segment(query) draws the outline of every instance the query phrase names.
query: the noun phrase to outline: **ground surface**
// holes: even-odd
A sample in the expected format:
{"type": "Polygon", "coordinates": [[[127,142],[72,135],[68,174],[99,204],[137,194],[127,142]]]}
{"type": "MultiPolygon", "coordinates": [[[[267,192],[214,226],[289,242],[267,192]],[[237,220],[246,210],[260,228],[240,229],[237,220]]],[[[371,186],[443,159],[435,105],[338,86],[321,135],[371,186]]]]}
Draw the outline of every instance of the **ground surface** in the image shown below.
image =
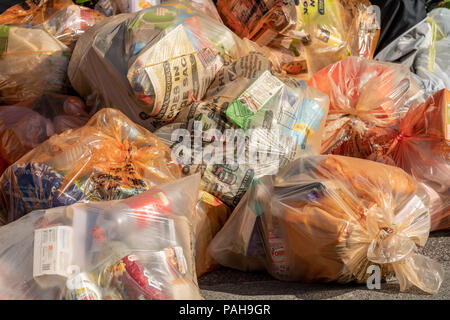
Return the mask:
{"type": "Polygon", "coordinates": [[[206,299],[218,300],[223,299],[237,300],[282,299],[288,300],[297,299],[333,299],[337,300],[344,299],[392,299],[396,300],[425,299],[450,300],[450,231],[436,232],[431,235],[423,252],[427,256],[437,260],[444,266],[446,276],[437,295],[422,294],[419,290],[411,290],[405,293],[399,293],[398,283],[381,283],[381,290],[370,290],[364,285],[350,284],[346,285],[338,284],[308,284],[283,282],[275,280],[269,275],[262,273],[246,273],[225,268],[220,269],[205,275],[199,279],[199,283],[202,295],[206,299]]]}

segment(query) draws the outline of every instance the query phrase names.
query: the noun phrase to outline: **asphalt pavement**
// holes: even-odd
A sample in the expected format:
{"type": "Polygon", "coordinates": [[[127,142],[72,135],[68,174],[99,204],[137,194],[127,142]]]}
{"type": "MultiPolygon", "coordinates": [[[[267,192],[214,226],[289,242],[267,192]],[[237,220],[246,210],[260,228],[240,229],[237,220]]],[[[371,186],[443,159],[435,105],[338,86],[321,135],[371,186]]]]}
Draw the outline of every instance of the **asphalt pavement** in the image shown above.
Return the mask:
{"type": "Polygon", "coordinates": [[[423,254],[440,262],[445,270],[445,278],[438,293],[434,295],[426,294],[415,288],[402,293],[399,292],[399,286],[397,282],[382,283],[380,290],[369,290],[366,285],[329,283],[325,284],[307,284],[295,282],[284,282],[276,280],[266,273],[247,273],[226,268],[221,268],[199,278],[199,284],[203,297],[208,300],[264,300],[268,299],[273,300],[281,299],[288,300],[310,300],[327,299],[340,300],[345,299],[352,300],[356,299],[369,300],[402,300],[419,299],[450,300],[450,231],[439,231],[431,234],[426,246],[423,250],[423,254]]]}

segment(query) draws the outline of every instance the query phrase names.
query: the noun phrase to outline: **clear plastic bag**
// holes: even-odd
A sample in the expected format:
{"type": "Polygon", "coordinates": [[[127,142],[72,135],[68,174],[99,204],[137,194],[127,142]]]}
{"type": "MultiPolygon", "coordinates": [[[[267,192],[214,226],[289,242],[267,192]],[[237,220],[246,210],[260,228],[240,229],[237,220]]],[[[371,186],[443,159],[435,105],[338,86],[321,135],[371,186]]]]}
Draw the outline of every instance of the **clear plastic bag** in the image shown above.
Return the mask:
{"type": "Polygon", "coordinates": [[[88,29],[105,18],[105,16],[99,12],[82,6],[74,5],[72,1],[68,0],[43,0],[28,3],[25,10],[21,4],[15,5],[0,15],[0,24],[7,25],[13,25],[17,26],[38,28],[44,30],[69,47],[73,46],[81,34],[88,29]]]}
{"type": "Polygon", "coordinates": [[[411,108],[401,120],[397,129],[391,128],[374,128],[368,131],[367,135],[373,148],[373,153],[368,156],[369,159],[397,166],[411,174],[419,181],[423,182],[430,197],[431,230],[450,228],[450,157],[450,91],[444,89],[434,94],[424,103],[415,108],[411,108]]]}
{"type": "Polygon", "coordinates": [[[34,210],[43,209],[72,204],[80,200],[101,201],[127,198],[143,192],[156,185],[179,178],[181,174],[179,166],[173,158],[171,150],[162,143],[156,136],[134,123],[117,110],[111,109],[103,109],[94,115],[85,126],[53,136],[28,153],[7,169],[0,178],[0,225],[13,221],[34,210]]]}
{"type": "Polygon", "coordinates": [[[68,80],[66,75],[71,52],[75,43],[81,34],[105,17],[101,14],[91,9],[75,5],[69,0],[42,0],[38,1],[28,1],[24,4],[19,4],[10,8],[0,15],[0,72],[0,104],[13,104],[25,100],[36,98],[45,92],[50,93],[68,93],[68,80]]]}
{"type": "Polygon", "coordinates": [[[0,104],[13,104],[22,101],[39,97],[45,92],[61,93],[66,91],[66,77],[67,67],[69,63],[70,49],[45,31],[41,29],[35,29],[18,27],[12,26],[0,25],[0,74],[0,104]]]}
{"type": "Polygon", "coordinates": [[[375,57],[376,60],[406,64],[417,76],[417,79],[419,84],[429,96],[433,93],[444,88],[450,89],[450,67],[448,64],[450,57],[450,10],[445,8],[439,8],[430,12],[427,18],[408,30],[381,50],[375,57]]]}
{"type": "Polygon", "coordinates": [[[118,15],[98,24],[81,37],[77,44],[69,66],[68,74],[72,85],[79,94],[86,99],[88,105],[97,108],[106,106],[120,109],[135,122],[153,131],[158,121],[170,121],[183,109],[202,98],[215,75],[227,59],[236,58],[245,50],[245,44],[235,35],[224,26],[189,4],[185,1],[166,3],[131,14],[118,15]]]}
{"type": "Polygon", "coordinates": [[[250,1],[236,0],[232,1],[220,0],[217,3],[218,10],[225,24],[241,37],[245,37],[256,42],[261,46],[267,46],[269,50],[269,56],[277,71],[296,76],[301,79],[307,79],[314,73],[328,65],[338,61],[349,55],[365,57],[371,60],[373,56],[380,32],[380,27],[376,19],[376,13],[368,0],[361,1],[349,0],[301,1],[297,4],[292,1],[280,1],[272,0],[266,1],[254,0],[250,1]]]}
{"type": "Polygon", "coordinates": [[[26,25],[31,26],[38,25],[51,18],[54,14],[67,7],[73,4],[72,0],[24,0],[23,2],[10,7],[0,15],[0,24],[26,25]]]}
{"type": "Polygon", "coordinates": [[[311,41],[306,47],[308,58],[308,63],[311,74],[315,73],[323,68],[348,56],[357,56],[372,59],[373,57],[380,33],[380,26],[377,20],[376,12],[371,6],[370,1],[366,0],[362,1],[358,0],[324,0],[321,5],[316,1],[300,1],[298,8],[298,15],[303,28],[311,36],[311,41]]]}
{"type": "Polygon", "coordinates": [[[199,277],[206,273],[214,270],[220,266],[211,256],[208,251],[208,246],[214,237],[220,230],[223,226],[231,213],[230,209],[222,202],[207,192],[201,191],[196,206],[195,216],[193,220],[193,226],[195,235],[195,260],[197,277],[199,277]]]}
{"type": "Polygon", "coordinates": [[[330,153],[365,158],[373,152],[367,134],[368,130],[376,127],[381,128],[388,128],[398,125],[400,119],[409,109],[424,101],[424,94],[414,79],[411,73],[406,66],[389,63],[378,62],[356,57],[348,57],[343,60],[327,67],[314,75],[307,84],[330,96],[330,106],[322,143],[322,153],[330,153]]]}
{"type": "Polygon", "coordinates": [[[251,183],[252,178],[274,173],[281,167],[302,154],[320,152],[321,135],[328,110],[328,97],[316,90],[309,87],[302,81],[275,76],[270,71],[270,63],[261,53],[253,52],[228,64],[221,69],[207,91],[203,101],[194,103],[187,109],[180,112],[173,122],[158,129],[155,134],[174,151],[179,163],[183,166],[182,171],[185,175],[202,172],[202,189],[210,193],[232,208],[236,206],[251,183]]]}
{"type": "MultiPolygon", "coordinates": [[[[108,16],[115,15],[121,13],[131,13],[146,9],[155,6],[159,5],[165,2],[174,2],[170,0],[99,0],[95,6],[95,9],[103,13],[108,16]]],[[[184,0],[191,5],[202,11],[207,15],[215,19],[220,22],[222,22],[220,17],[214,4],[212,0],[184,0]]]]}
{"type": "MultiPolygon", "coordinates": [[[[55,134],[59,134],[66,130],[81,127],[90,119],[86,109],[84,102],[78,97],[53,94],[44,94],[41,97],[20,103],[13,106],[0,106],[0,158],[9,165],[16,161],[29,151],[55,134]]],[[[0,176],[6,168],[0,168],[0,176]]]]}
{"type": "Polygon", "coordinates": [[[344,283],[355,281],[364,283],[371,274],[368,269],[372,264],[380,267],[382,277],[387,278],[394,274],[399,281],[401,292],[414,285],[427,293],[437,293],[443,280],[445,270],[436,262],[418,253],[418,249],[426,244],[430,230],[429,199],[415,180],[401,169],[367,160],[332,155],[324,156],[301,157],[280,170],[277,175],[254,180],[250,189],[225,225],[213,240],[209,249],[212,257],[222,265],[247,271],[265,269],[275,277],[282,280],[312,282],[325,282],[336,281],[344,283]]]}
{"type": "Polygon", "coordinates": [[[219,0],[217,3],[218,10],[225,24],[233,30],[238,35],[242,38],[247,38],[255,42],[261,46],[267,46],[267,55],[272,62],[276,71],[298,76],[300,78],[307,79],[308,69],[306,55],[303,42],[309,41],[309,36],[303,29],[298,28],[297,13],[296,7],[293,1],[278,1],[274,0],[264,1],[255,0],[251,1],[233,0],[235,1],[225,1],[219,0]]]}
{"type": "Polygon", "coordinates": [[[126,200],[99,202],[79,203],[64,207],[35,211],[8,225],[0,228],[0,299],[61,300],[97,300],[106,299],[134,300],[201,299],[197,283],[195,268],[193,241],[193,228],[191,222],[194,218],[200,180],[197,175],[164,184],[126,200]]]}

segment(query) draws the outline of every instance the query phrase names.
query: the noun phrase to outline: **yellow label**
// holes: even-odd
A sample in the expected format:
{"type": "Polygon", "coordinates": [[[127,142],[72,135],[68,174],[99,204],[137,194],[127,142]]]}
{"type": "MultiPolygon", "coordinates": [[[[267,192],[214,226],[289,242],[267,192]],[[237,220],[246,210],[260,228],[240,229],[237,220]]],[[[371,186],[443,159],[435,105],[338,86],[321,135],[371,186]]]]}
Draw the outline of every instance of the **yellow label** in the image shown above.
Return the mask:
{"type": "Polygon", "coordinates": [[[217,206],[221,205],[221,202],[216,198],[212,195],[206,192],[202,192],[202,201],[212,206],[217,206]]]}
{"type": "Polygon", "coordinates": [[[304,123],[296,123],[293,128],[293,130],[297,131],[304,134],[305,136],[309,136],[309,135],[314,133],[314,131],[311,127],[304,123]]]}

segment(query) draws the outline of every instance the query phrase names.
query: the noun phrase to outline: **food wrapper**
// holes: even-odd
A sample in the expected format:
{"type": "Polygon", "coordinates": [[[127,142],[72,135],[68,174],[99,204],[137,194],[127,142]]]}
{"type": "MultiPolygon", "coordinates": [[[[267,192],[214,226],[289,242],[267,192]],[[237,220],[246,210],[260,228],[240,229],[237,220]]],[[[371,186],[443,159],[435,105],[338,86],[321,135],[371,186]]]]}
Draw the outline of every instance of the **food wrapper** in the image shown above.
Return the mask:
{"type": "Polygon", "coordinates": [[[0,224],[14,221],[30,211],[68,205],[81,200],[101,201],[127,198],[143,192],[156,185],[176,179],[180,177],[180,168],[173,158],[171,150],[162,143],[156,136],[134,123],[117,110],[111,109],[104,109],[95,114],[85,126],[53,136],[32,150],[9,167],[0,178],[0,224]]]}
{"type": "Polygon", "coordinates": [[[202,173],[202,190],[207,191],[232,208],[236,206],[249,186],[253,178],[276,172],[279,168],[302,154],[319,152],[320,148],[321,135],[328,110],[328,97],[316,90],[306,86],[305,82],[292,79],[279,78],[271,73],[269,60],[257,52],[253,52],[230,63],[221,69],[208,90],[203,101],[194,103],[187,109],[180,112],[173,122],[158,129],[155,134],[174,151],[179,163],[183,166],[182,172],[186,175],[198,172],[202,173]]]}
{"type": "Polygon", "coordinates": [[[412,177],[399,168],[366,160],[340,156],[304,156],[290,163],[276,175],[255,179],[250,189],[225,225],[213,240],[209,249],[214,259],[222,265],[246,271],[265,269],[278,279],[292,281],[315,282],[328,282],[335,281],[346,283],[353,281],[364,283],[372,273],[367,271],[370,266],[378,266],[383,279],[396,275],[402,292],[414,286],[428,293],[437,293],[443,280],[444,270],[437,262],[420,254],[418,250],[426,244],[430,230],[429,199],[425,192],[412,177]]]}
{"type": "Polygon", "coordinates": [[[387,128],[398,125],[400,120],[410,108],[415,106],[424,101],[424,94],[414,79],[411,73],[405,66],[396,64],[377,62],[357,57],[347,57],[346,59],[329,66],[315,74],[307,84],[330,96],[330,107],[322,144],[322,153],[330,153],[365,158],[372,152],[367,133],[371,128],[387,128]]]}
{"type": "Polygon", "coordinates": [[[34,211],[9,225],[0,228],[0,291],[3,299],[57,300],[100,300],[104,299],[119,300],[144,300],[201,299],[195,272],[194,243],[193,228],[191,222],[194,217],[200,182],[199,176],[193,176],[160,185],[141,194],[125,200],[81,203],[51,209],[34,211]]]}
{"type": "Polygon", "coordinates": [[[66,80],[67,67],[69,63],[70,49],[65,45],[53,37],[42,29],[34,29],[11,26],[0,25],[0,71],[0,105],[13,104],[22,101],[39,97],[46,92],[61,93],[67,91],[66,80]]]}
{"type": "Polygon", "coordinates": [[[158,126],[157,121],[170,122],[182,109],[186,108],[193,102],[201,99],[225,60],[238,57],[245,48],[241,40],[225,27],[184,1],[165,3],[134,13],[111,17],[96,25],[81,37],[77,44],[69,66],[68,74],[72,85],[81,96],[86,98],[87,104],[95,108],[112,107],[120,109],[135,122],[150,130],[158,126]]]}
{"type": "MultiPolygon", "coordinates": [[[[0,158],[5,163],[9,165],[15,162],[29,151],[55,134],[59,134],[66,130],[81,127],[90,119],[86,109],[84,102],[78,97],[53,94],[44,94],[41,97],[20,103],[13,106],[0,106],[0,158]]],[[[0,165],[0,176],[6,167],[2,170],[0,165]]]]}
{"type": "Polygon", "coordinates": [[[373,160],[400,167],[426,185],[425,187],[430,197],[431,230],[445,229],[450,228],[450,160],[449,156],[450,146],[450,91],[443,89],[433,95],[424,103],[415,108],[411,108],[405,116],[401,119],[397,129],[391,128],[374,128],[367,132],[373,151],[367,158],[373,160]]]}

